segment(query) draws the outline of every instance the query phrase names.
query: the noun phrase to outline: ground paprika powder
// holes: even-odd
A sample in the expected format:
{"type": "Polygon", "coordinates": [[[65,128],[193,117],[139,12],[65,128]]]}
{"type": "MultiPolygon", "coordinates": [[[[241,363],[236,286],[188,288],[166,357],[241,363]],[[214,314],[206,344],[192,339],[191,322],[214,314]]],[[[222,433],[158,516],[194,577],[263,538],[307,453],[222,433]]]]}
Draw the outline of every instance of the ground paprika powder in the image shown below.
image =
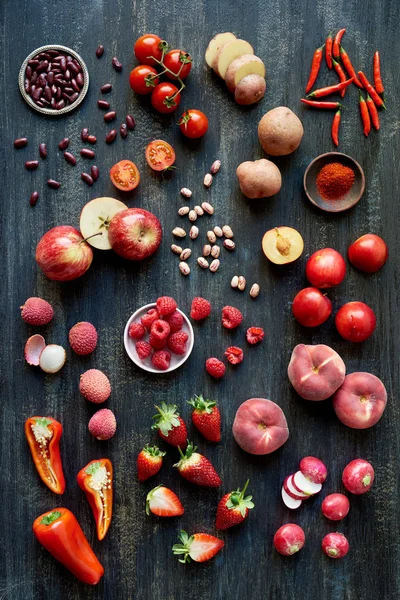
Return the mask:
{"type": "Polygon", "coordinates": [[[350,190],[355,180],[355,174],[353,169],[338,162],[331,162],[322,167],[317,176],[316,183],[318,191],[322,198],[322,199],[334,201],[344,198],[350,190]]]}

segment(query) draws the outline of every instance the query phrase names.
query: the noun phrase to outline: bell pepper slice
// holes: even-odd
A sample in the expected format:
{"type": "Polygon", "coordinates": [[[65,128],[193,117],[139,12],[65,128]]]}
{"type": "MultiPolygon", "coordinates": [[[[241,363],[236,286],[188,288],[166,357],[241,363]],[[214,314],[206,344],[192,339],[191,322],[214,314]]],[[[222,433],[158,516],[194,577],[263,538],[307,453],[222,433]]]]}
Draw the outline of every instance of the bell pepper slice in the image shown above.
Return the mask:
{"type": "Polygon", "coordinates": [[[85,492],[93,513],[96,524],[98,540],[104,539],[111,523],[112,514],[113,492],[112,482],[113,474],[113,468],[110,459],[103,458],[89,462],[84,468],[80,470],[77,476],[77,481],[80,488],[85,492]]]}
{"type": "Polygon", "coordinates": [[[104,569],[94,553],[74,514],[66,508],[59,507],[45,513],[36,518],[33,524],[33,532],[39,542],[52,556],[66,567],[72,574],[85,584],[96,585],[104,574],[104,569]]]}
{"type": "Polygon", "coordinates": [[[61,423],[50,417],[34,416],[27,419],[25,423],[25,433],[35,466],[42,480],[48,488],[57,494],[63,494],[65,490],[65,483],[60,452],[59,444],[63,429],[61,423]]]}

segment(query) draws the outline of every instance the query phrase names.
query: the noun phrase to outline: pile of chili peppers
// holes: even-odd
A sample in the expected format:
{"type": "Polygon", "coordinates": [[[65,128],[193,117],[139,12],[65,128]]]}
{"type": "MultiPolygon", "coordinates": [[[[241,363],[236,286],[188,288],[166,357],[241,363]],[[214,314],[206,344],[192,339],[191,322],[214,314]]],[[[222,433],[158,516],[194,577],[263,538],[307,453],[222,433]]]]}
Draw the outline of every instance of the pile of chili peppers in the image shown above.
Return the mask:
{"type": "Polygon", "coordinates": [[[333,33],[329,34],[324,44],[316,49],[313,56],[310,74],[306,87],[307,98],[300,101],[311,108],[335,110],[331,131],[332,139],[335,146],[339,146],[339,130],[343,105],[339,102],[317,100],[323,97],[339,93],[344,99],[347,87],[353,83],[359,88],[359,106],[363,127],[364,135],[368,136],[371,130],[371,121],[376,131],[381,127],[377,108],[386,108],[383,97],[384,87],[382,82],[379,51],[375,52],[373,59],[373,70],[374,86],[370,82],[361,70],[356,73],[350,58],[341,43],[346,29],[342,27],[333,38],[333,33]],[[339,79],[337,84],[311,91],[315,83],[319,73],[324,54],[326,63],[329,70],[334,69],[339,79]],[[367,94],[365,99],[362,90],[367,94]]]}

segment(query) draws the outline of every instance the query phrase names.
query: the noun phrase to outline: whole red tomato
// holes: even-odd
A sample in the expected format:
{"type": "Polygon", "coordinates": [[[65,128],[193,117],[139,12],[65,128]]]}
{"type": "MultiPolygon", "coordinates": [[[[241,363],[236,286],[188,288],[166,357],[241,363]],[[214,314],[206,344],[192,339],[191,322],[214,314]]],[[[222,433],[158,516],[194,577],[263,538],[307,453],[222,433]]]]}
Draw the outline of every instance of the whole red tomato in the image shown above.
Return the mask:
{"type": "Polygon", "coordinates": [[[346,340],[354,342],[361,342],[367,339],[374,331],[376,324],[376,317],[374,312],[369,306],[362,302],[355,301],[347,303],[340,308],[335,317],[335,323],[338,333],[346,340]]]}
{"type": "Polygon", "coordinates": [[[184,51],[179,49],[173,49],[166,54],[164,58],[164,63],[165,67],[171,70],[174,74],[166,72],[166,76],[171,79],[176,79],[178,75],[180,79],[183,80],[188,76],[191,69],[192,63],[192,59],[190,55],[184,51]]]}
{"type": "Polygon", "coordinates": [[[308,287],[299,292],[294,299],[292,306],[292,311],[295,318],[300,324],[306,327],[315,327],[320,325],[328,319],[332,311],[332,303],[319,289],[312,287],[308,287]]]}
{"type": "Polygon", "coordinates": [[[153,67],[146,65],[139,65],[132,70],[130,74],[129,81],[130,87],[137,93],[141,95],[147,95],[151,93],[158,84],[159,80],[157,71],[153,67]]]}
{"type": "Polygon", "coordinates": [[[329,288],[340,284],[344,279],[346,272],[346,264],[340,253],[331,248],[324,248],[311,255],[306,264],[306,277],[313,287],[320,288],[329,288]]]}
{"type": "Polygon", "coordinates": [[[163,48],[166,44],[159,36],[152,34],[145,34],[137,39],[134,46],[134,52],[137,59],[141,64],[145,65],[149,65],[153,66],[157,64],[151,57],[161,60],[163,48]]]}
{"type": "Polygon", "coordinates": [[[208,128],[208,119],[204,113],[195,109],[191,109],[186,111],[182,116],[179,122],[181,132],[187,137],[192,139],[201,137],[207,132],[208,128]]]}
{"type": "Polygon", "coordinates": [[[159,113],[166,114],[174,112],[177,108],[180,102],[180,94],[177,87],[173,84],[166,82],[164,82],[157,85],[153,92],[151,96],[151,103],[154,109],[158,111],[159,113]]]}

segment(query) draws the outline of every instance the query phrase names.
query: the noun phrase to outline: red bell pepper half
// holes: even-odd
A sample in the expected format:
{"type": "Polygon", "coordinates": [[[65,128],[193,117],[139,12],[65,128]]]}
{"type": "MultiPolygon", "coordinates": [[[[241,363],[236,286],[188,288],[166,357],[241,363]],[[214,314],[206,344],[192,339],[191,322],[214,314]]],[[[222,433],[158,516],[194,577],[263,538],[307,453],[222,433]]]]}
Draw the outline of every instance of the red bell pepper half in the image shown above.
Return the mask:
{"type": "Polygon", "coordinates": [[[77,476],[77,481],[80,488],[85,492],[92,510],[95,519],[98,539],[103,540],[111,523],[112,513],[113,491],[112,484],[113,470],[111,460],[103,458],[103,459],[93,460],[80,470],[77,476]]]}
{"type": "Polygon", "coordinates": [[[27,419],[25,423],[25,433],[36,468],[42,480],[47,486],[51,490],[57,494],[63,494],[65,489],[65,482],[60,453],[59,444],[63,429],[61,423],[50,417],[33,416],[27,419]]]}

